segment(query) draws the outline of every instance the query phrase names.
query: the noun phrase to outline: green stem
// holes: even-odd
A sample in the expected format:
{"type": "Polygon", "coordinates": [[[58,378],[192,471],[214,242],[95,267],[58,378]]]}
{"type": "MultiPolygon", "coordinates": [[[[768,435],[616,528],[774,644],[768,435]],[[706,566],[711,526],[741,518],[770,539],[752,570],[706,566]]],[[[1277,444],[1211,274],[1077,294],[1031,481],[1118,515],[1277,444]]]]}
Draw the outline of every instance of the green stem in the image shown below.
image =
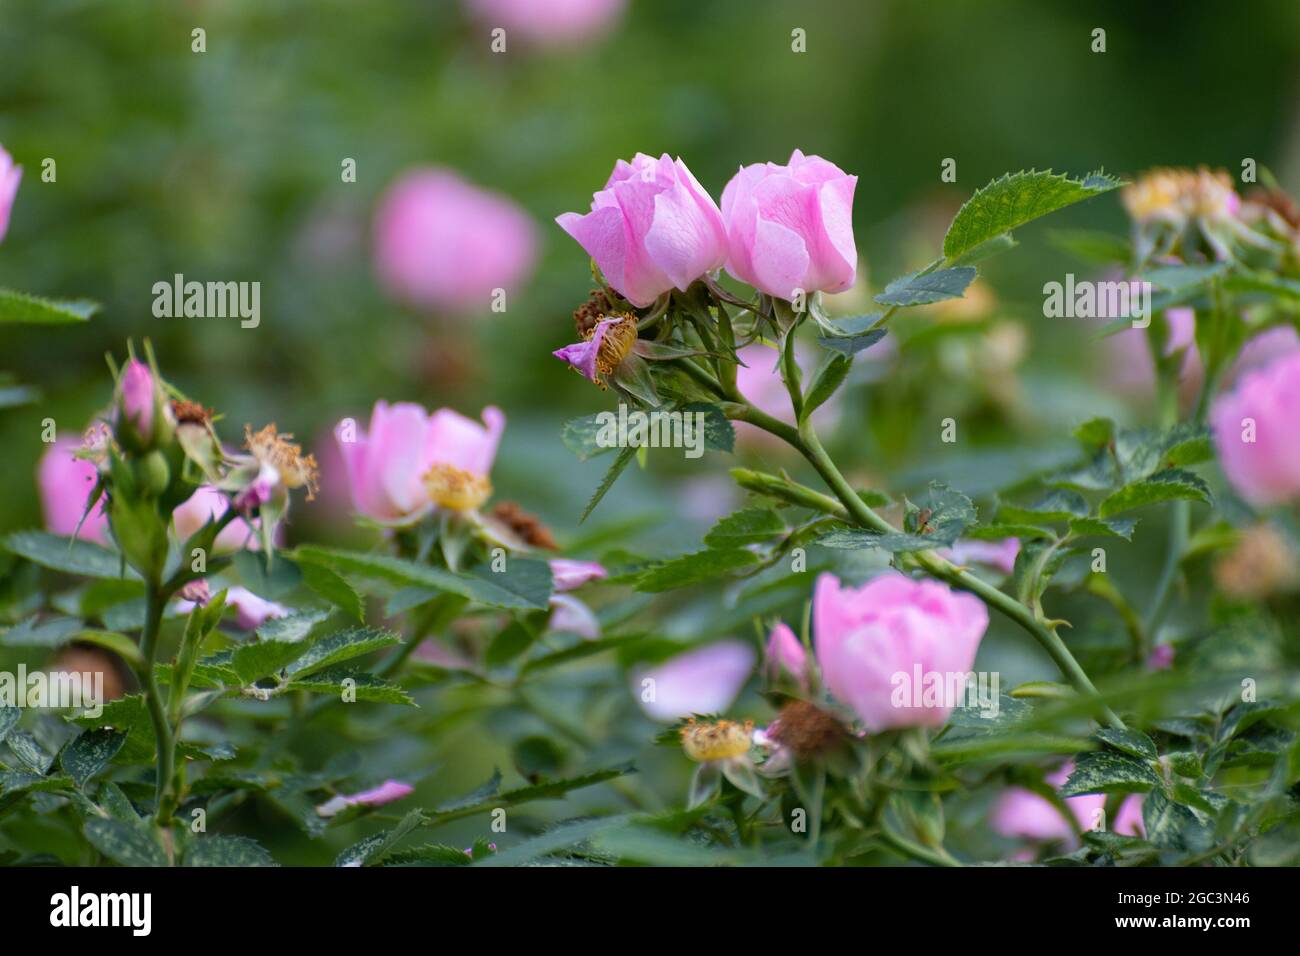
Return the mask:
{"type": "Polygon", "coordinates": [[[933,866],[952,867],[961,867],[962,863],[943,850],[933,850],[911,841],[893,832],[882,821],[879,830],[881,841],[900,854],[933,866]]]}
{"type": "Polygon", "coordinates": [[[174,757],[176,740],[166,714],[154,671],[154,664],[165,601],[158,581],[152,581],[147,586],[144,628],[142,632],[141,649],[143,664],[137,673],[145,691],[146,703],[154,731],[157,751],[156,785],[157,821],[161,827],[169,822],[174,806],[174,757]]]}

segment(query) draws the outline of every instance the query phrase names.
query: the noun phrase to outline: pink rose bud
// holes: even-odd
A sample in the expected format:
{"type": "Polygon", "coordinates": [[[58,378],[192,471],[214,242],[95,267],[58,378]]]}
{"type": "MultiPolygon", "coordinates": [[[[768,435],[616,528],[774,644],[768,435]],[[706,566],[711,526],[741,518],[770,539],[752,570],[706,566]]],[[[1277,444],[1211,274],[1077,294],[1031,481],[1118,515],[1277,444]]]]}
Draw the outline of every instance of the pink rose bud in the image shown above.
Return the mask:
{"type": "Polygon", "coordinates": [[[808,676],[807,671],[808,664],[806,650],[790,627],[783,622],[778,622],[772,631],[766,646],[765,661],[765,668],[770,679],[775,680],[786,674],[800,684],[806,684],[808,676]]]}
{"type": "Polygon", "coordinates": [[[462,511],[464,506],[476,507],[490,492],[489,474],[505,424],[505,416],[495,407],[485,408],[482,425],[449,409],[441,409],[431,415],[414,403],[389,404],[380,400],[374,407],[368,431],[362,431],[351,422],[340,423],[334,434],[345,463],[354,505],[359,513],[379,522],[404,523],[417,519],[435,505],[462,511]]]}
{"type": "Polygon", "coordinates": [[[1257,507],[1267,507],[1300,498],[1300,404],[1300,350],[1282,356],[1272,363],[1245,373],[1232,392],[1220,395],[1214,402],[1210,418],[1219,462],[1233,488],[1246,500],[1257,507]]]}
{"type": "Polygon", "coordinates": [[[392,296],[424,310],[454,313],[488,313],[496,304],[497,290],[512,291],[524,282],[532,269],[536,258],[535,228],[528,215],[508,199],[472,185],[450,169],[422,168],[407,173],[391,186],[379,204],[375,222],[375,256],[378,275],[392,296]]]}
{"type": "Polygon", "coordinates": [[[695,714],[704,715],[725,712],[732,704],[755,667],[755,653],[748,643],[737,640],[723,640],[676,655],[660,665],[638,671],[634,676],[632,690],[644,711],[654,720],[669,722],[695,714]]]}
{"type": "Polygon", "coordinates": [[[194,606],[205,606],[211,597],[210,587],[206,579],[201,578],[184,583],[177,595],[182,601],[194,606]]]}
{"type": "Polygon", "coordinates": [[[594,38],[602,34],[621,13],[627,0],[466,0],[466,6],[479,22],[486,26],[504,28],[508,44],[516,38],[527,44],[542,46],[571,45],[594,38]]]}
{"type": "Polygon", "coordinates": [[[852,287],[856,274],[857,255],[852,226],[852,202],[857,179],[822,158],[793,151],[788,165],[761,163],[742,167],[726,186],[722,196],[722,214],[726,224],[729,246],[727,271],[765,293],[781,299],[792,300],[798,292],[840,292],[852,287]]]}
{"type": "Polygon", "coordinates": [[[380,806],[403,799],[415,791],[412,786],[402,782],[389,779],[379,786],[354,795],[338,795],[316,808],[317,814],[324,817],[334,816],[351,806],[380,806]]]}
{"type": "MultiPolygon", "coordinates": [[[[229,500],[225,494],[213,486],[205,485],[199,487],[190,498],[174,509],[172,518],[177,540],[183,544],[210,521],[221,519],[230,506],[229,500]]],[[[251,524],[242,518],[235,518],[217,535],[213,549],[215,553],[226,553],[243,549],[260,550],[260,538],[255,529],[260,525],[256,521],[251,524]]]]}
{"type": "Polygon", "coordinates": [[[82,522],[90,495],[95,487],[98,476],[97,469],[91,461],[74,457],[74,453],[82,446],[75,439],[63,438],[53,443],[42,456],[37,471],[37,480],[46,529],[55,534],[70,536],[82,521],[78,537],[83,540],[106,544],[107,518],[102,497],[82,522]]]}
{"type": "Polygon", "coordinates": [[[922,687],[916,686],[915,674],[928,683],[932,674],[944,675],[969,673],[988,622],[988,611],[979,599],[938,582],[915,580],[893,571],[881,574],[860,588],[843,588],[835,577],[825,573],[818,578],[814,599],[814,641],[817,660],[828,690],[840,701],[854,709],[870,733],[900,727],[943,725],[956,702],[946,700],[934,706],[922,706],[922,687]],[[912,691],[904,703],[895,704],[895,691],[903,688],[912,691]]]}
{"type": "Polygon", "coordinates": [[[140,444],[148,445],[152,441],[155,407],[155,385],[153,376],[148,366],[133,357],[128,363],[122,374],[120,386],[120,402],[121,416],[118,427],[124,425],[140,444]]]}
{"type": "Polygon", "coordinates": [[[7,232],[11,211],[22,176],[22,167],[15,164],[11,155],[0,145],[0,241],[4,238],[7,232]]]}
{"type": "Polygon", "coordinates": [[[555,221],[593,257],[608,283],[635,306],[646,307],[673,287],[683,291],[704,274],[721,267],[727,256],[727,239],[720,210],[680,159],[672,160],[666,152],[657,159],[638,152],[630,164],[619,159],[603,190],[594,194],[589,214],[565,213],[555,221]]]}
{"type": "Polygon", "coordinates": [[[607,570],[599,563],[560,558],[549,560],[555,592],[564,592],[573,590],[591,581],[605,578],[608,574],[607,570]]]}

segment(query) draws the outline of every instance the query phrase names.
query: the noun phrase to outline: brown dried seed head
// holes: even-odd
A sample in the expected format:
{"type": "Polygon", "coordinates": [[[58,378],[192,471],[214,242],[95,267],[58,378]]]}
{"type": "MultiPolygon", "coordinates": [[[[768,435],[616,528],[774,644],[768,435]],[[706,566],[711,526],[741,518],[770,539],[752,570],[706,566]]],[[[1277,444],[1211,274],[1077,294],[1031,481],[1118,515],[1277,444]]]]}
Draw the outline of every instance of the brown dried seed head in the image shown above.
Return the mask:
{"type": "Polygon", "coordinates": [[[187,423],[207,424],[211,419],[213,410],[205,407],[200,403],[187,400],[173,400],[171,404],[174,415],[178,424],[187,423]]]}
{"type": "Polygon", "coordinates": [[[580,337],[586,339],[603,318],[615,311],[614,305],[602,290],[592,290],[589,299],[574,311],[575,326],[580,337]]]}
{"type": "Polygon", "coordinates": [[[493,517],[508,527],[529,546],[544,550],[557,551],[558,546],[551,532],[538,518],[522,509],[514,502],[504,501],[497,504],[492,511],[493,517]]]}
{"type": "Polygon", "coordinates": [[[788,748],[799,758],[810,757],[825,753],[839,744],[846,734],[846,729],[834,716],[809,702],[797,700],[786,704],[768,730],[768,736],[781,745],[788,748]]]}

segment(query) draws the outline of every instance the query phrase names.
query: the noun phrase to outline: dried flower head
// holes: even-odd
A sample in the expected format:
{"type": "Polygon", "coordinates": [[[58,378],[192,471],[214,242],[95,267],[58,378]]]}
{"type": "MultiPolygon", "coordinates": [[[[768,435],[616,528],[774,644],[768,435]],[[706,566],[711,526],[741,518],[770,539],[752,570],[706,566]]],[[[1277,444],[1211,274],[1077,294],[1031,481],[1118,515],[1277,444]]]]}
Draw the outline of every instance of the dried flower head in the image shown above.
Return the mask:
{"type": "Polygon", "coordinates": [[[269,465],[275,469],[281,482],[288,488],[306,487],[308,501],[313,500],[318,486],[318,467],[313,455],[303,455],[301,446],[291,443],[292,434],[278,435],[275,424],[269,424],[255,434],[247,424],[245,447],[264,465],[269,465]]]}
{"type": "Polygon", "coordinates": [[[558,546],[551,532],[538,518],[522,509],[515,502],[505,501],[499,503],[493,508],[492,516],[506,526],[521,540],[528,545],[542,550],[557,551],[558,546]]]}
{"type": "Polygon", "coordinates": [[[172,400],[171,405],[173,413],[178,424],[190,423],[194,424],[207,425],[211,420],[213,409],[206,408],[200,403],[187,400],[172,400]]]}
{"type": "Polygon", "coordinates": [[[601,320],[615,312],[615,306],[603,290],[592,290],[589,299],[577,308],[574,313],[575,326],[580,337],[587,339],[601,320]]]}
{"type": "Polygon", "coordinates": [[[724,720],[701,722],[691,717],[681,729],[680,734],[683,750],[690,759],[699,762],[727,760],[745,755],[750,749],[753,730],[753,721],[740,722],[724,720]]]}
{"type": "Polygon", "coordinates": [[[805,758],[823,754],[837,746],[847,736],[846,728],[836,717],[812,703],[800,700],[795,700],[785,705],[774,722],[767,728],[767,737],[783,747],[787,748],[798,758],[805,758]]]}
{"type": "Polygon", "coordinates": [[[1192,219],[1219,220],[1231,218],[1239,209],[1239,198],[1233,188],[1232,178],[1224,171],[1213,171],[1201,166],[1198,170],[1164,168],[1152,170],[1124,189],[1121,200],[1131,217],[1140,224],[1164,222],[1179,226],[1192,219]]]}
{"type": "Polygon", "coordinates": [[[483,504],[491,495],[492,487],[488,478],[444,463],[434,463],[422,477],[423,482],[431,501],[441,507],[458,511],[474,510],[483,504]]]}

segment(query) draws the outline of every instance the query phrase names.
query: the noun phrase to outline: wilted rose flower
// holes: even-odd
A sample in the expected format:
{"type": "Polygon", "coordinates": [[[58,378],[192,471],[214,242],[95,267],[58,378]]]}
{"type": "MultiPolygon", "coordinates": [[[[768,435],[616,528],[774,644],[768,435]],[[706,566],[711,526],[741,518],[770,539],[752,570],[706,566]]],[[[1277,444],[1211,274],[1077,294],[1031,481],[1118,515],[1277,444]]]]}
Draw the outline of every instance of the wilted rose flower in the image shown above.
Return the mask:
{"type": "Polygon", "coordinates": [[[600,320],[582,342],[569,345],[552,352],[553,356],[564,361],[590,381],[604,387],[606,382],[631,351],[637,340],[637,321],[629,314],[616,316],[600,320]]]}
{"type": "Polygon", "coordinates": [[[495,289],[511,291],[524,281],[534,265],[536,254],[535,227],[527,215],[510,200],[472,185],[450,169],[424,168],[405,173],[387,192],[380,203],[375,222],[376,264],[379,276],[392,296],[419,308],[451,313],[486,312],[492,306],[495,289]]]}
{"type": "Polygon", "coordinates": [[[633,692],[645,712],[653,719],[668,722],[695,714],[706,714],[722,712],[729,708],[753,671],[756,654],[748,644],[738,640],[723,640],[679,654],[656,666],[640,670],[634,674],[633,692]]]}
{"type": "Polygon", "coordinates": [[[783,622],[778,621],[771,633],[766,646],[765,661],[765,668],[770,679],[776,680],[783,675],[787,675],[799,684],[806,684],[808,677],[807,671],[808,665],[806,650],[791,628],[783,622]]]}
{"type": "Polygon", "coordinates": [[[0,145],[0,240],[3,240],[7,232],[11,211],[22,176],[22,167],[15,164],[11,155],[0,145]]]}
{"type": "Polygon", "coordinates": [[[389,404],[380,400],[374,407],[368,432],[359,430],[350,420],[339,424],[334,433],[346,465],[355,509],[371,519],[389,524],[413,521],[435,505],[457,510],[480,505],[490,492],[489,474],[505,424],[505,416],[495,407],[484,408],[482,425],[446,408],[430,414],[414,403],[389,404]]]}
{"type": "Polygon", "coordinates": [[[1300,497],[1300,441],[1296,440],[1300,418],[1300,351],[1292,352],[1265,366],[1246,373],[1231,392],[1219,396],[1213,404],[1210,419],[1219,461],[1232,487],[1251,504],[1262,507],[1280,504],[1300,497]]]}
{"type": "Polygon", "coordinates": [[[605,31],[621,13],[627,0],[466,0],[467,9],[485,26],[505,28],[507,43],[517,37],[526,43],[544,46],[573,44],[594,38],[605,31]]]}
{"type": "Polygon", "coordinates": [[[781,299],[794,299],[796,292],[840,292],[852,286],[856,275],[857,256],[852,225],[852,204],[857,177],[845,174],[838,166],[818,156],[807,156],[795,149],[788,164],[760,163],[742,167],[727,185],[722,193],[722,211],[729,241],[727,271],[765,293],[781,299]]]}
{"type": "Polygon", "coordinates": [[[619,160],[604,188],[594,195],[589,214],[565,213],[555,221],[593,257],[608,283],[633,304],[643,308],[674,287],[683,291],[704,274],[721,267],[727,256],[727,236],[719,209],[680,159],[672,160],[666,152],[657,159],[638,152],[631,163],[619,160]]]}
{"type": "MultiPolygon", "coordinates": [[[[221,519],[230,507],[229,498],[214,486],[205,485],[199,487],[190,498],[174,509],[172,519],[178,541],[185,542],[210,521],[221,519]]],[[[243,518],[235,518],[217,534],[213,550],[218,553],[235,551],[240,549],[257,550],[261,547],[255,523],[251,524],[243,518]]]]}
{"type": "Polygon", "coordinates": [[[379,786],[354,795],[338,795],[316,808],[317,814],[323,817],[333,816],[352,806],[380,806],[403,799],[415,791],[409,784],[389,779],[379,786]]]}
{"type": "Polygon", "coordinates": [[[823,574],[818,578],[814,600],[814,641],[817,660],[827,688],[840,701],[854,709],[870,733],[896,727],[939,726],[947,720],[952,706],[894,706],[895,674],[904,674],[910,681],[918,669],[922,675],[969,673],[988,622],[987,610],[979,598],[953,590],[939,582],[912,579],[893,571],[881,574],[860,588],[844,588],[833,575],[823,574]]]}
{"type": "Polygon", "coordinates": [[[971,539],[959,539],[950,547],[937,551],[942,557],[959,566],[979,564],[996,569],[1004,574],[1011,574],[1014,569],[1014,564],[1020,549],[1020,541],[1014,537],[995,541],[990,541],[971,539]]]}
{"type": "MultiPolygon", "coordinates": [[[[63,438],[55,441],[42,456],[37,471],[38,487],[47,530],[58,535],[71,535],[81,520],[98,477],[97,469],[91,461],[73,456],[82,445],[74,439],[63,438]]],[[[81,539],[106,544],[107,516],[104,511],[104,501],[102,496],[82,524],[77,536],[81,539]]]]}

